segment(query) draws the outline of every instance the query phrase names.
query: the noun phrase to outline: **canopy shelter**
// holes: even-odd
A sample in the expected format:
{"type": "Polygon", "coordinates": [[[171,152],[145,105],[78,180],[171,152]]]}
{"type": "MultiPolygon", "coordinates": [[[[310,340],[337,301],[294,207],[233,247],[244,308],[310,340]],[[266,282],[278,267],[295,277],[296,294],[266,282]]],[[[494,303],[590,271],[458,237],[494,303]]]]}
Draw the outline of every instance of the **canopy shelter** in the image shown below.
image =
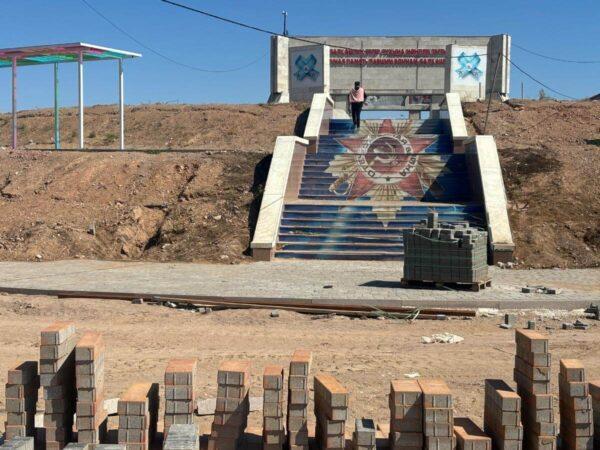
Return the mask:
{"type": "Polygon", "coordinates": [[[124,138],[124,90],[123,59],[141,57],[141,54],[84,43],[71,43],[69,44],[57,44],[14,48],[0,49],[0,68],[12,67],[12,149],[17,148],[18,137],[17,132],[17,67],[24,66],[54,64],[54,131],[55,147],[60,149],[60,142],[58,104],[58,64],[62,63],[77,62],[78,66],[78,88],[79,126],[79,148],[84,149],[84,98],[83,63],[90,61],[118,60],[118,78],[120,129],[120,149],[124,149],[125,145],[124,138]]]}

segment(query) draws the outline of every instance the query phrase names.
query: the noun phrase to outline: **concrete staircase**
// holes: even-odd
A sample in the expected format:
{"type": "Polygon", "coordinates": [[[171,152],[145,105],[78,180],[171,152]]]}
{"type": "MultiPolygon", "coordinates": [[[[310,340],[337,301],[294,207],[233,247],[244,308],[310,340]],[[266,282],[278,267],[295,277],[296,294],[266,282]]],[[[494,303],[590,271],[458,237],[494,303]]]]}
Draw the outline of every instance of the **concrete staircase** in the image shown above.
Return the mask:
{"type": "Polygon", "coordinates": [[[468,222],[476,226],[484,226],[482,205],[473,200],[464,154],[454,154],[446,120],[392,121],[365,121],[362,132],[356,133],[350,120],[331,120],[329,134],[319,137],[317,152],[307,154],[303,160],[296,161],[293,170],[301,180],[297,199],[285,201],[279,231],[275,258],[288,258],[364,260],[401,260],[403,256],[402,230],[409,228],[420,222],[431,211],[437,211],[441,220],[447,222],[468,222]]]}

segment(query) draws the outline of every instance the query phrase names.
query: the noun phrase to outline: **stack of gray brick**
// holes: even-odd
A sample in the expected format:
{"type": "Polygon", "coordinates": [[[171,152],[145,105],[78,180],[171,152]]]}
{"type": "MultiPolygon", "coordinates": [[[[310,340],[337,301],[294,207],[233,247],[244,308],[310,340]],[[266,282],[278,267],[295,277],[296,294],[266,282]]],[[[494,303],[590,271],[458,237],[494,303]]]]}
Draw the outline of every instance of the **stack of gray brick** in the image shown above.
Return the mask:
{"type": "Polygon", "coordinates": [[[8,371],[6,390],[6,406],[7,420],[5,425],[6,439],[10,440],[18,436],[34,436],[35,432],[35,427],[34,425],[39,386],[38,367],[37,361],[26,361],[8,371]]]}
{"type": "Polygon", "coordinates": [[[263,450],[281,450],[286,443],[285,420],[284,407],[285,409],[284,370],[283,366],[267,366],[264,370],[263,377],[263,450]]]}
{"type": "Polygon", "coordinates": [[[40,383],[44,388],[45,411],[44,419],[46,450],[60,450],[72,440],[73,419],[75,411],[76,394],[75,385],[75,347],[76,341],[74,324],[70,322],[57,322],[42,330],[41,335],[40,358],[40,383]]]}
{"type": "Polygon", "coordinates": [[[187,425],[194,424],[193,414],[194,410],[195,387],[195,383],[197,367],[197,359],[194,358],[190,359],[176,359],[170,360],[165,371],[165,395],[164,436],[168,435],[170,427],[175,424],[183,424],[187,425]]]}
{"type": "Polygon", "coordinates": [[[363,418],[355,420],[355,429],[353,433],[352,446],[353,450],[376,450],[376,430],[374,420],[363,418]]]}
{"type": "Polygon", "coordinates": [[[309,394],[308,378],[312,363],[312,353],[307,350],[300,349],[295,351],[290,362],[288,382],[288,413],[287,418],[288,448],[291,450],[308,450],[309,446],[308,435],[308,416],[309,394]]]}
{"type": "Polygon", "coordinates": [[[105,344],[101,334],[87,331],[77,344],[75,349],[77,398],[76,411],[76,421],[79,443],[99,443],[105,440],[107,429],[107,413],[104,408],[104,398],[103,394],[104,378],[105,344]]]}
{"type": "Polygon", "coordinates": [[[20,436],[16,436],[11,439],[6,441],[0,448],[4,450],[34,450],[35,446],[33,437],[20,436]]]}
{"type": "Polygon", "coordinates": [[[196,424],[172,424],[169,429],[169,432],[163,446],[163,450],[197,450],[200,448],[199,443],[199,438],[196,424]]]}
{"type": "Polygon", "coordinates": [[[423,221],[419,227],[403,230],[404,258],[404,281],[420,281],[468,283],[482,282],[488,280],[487,249],[487,232],[471,227],[468,223],[450,224],[442,224],[438,226],[436,218],[429,217],[428,221],[423,221]]]}

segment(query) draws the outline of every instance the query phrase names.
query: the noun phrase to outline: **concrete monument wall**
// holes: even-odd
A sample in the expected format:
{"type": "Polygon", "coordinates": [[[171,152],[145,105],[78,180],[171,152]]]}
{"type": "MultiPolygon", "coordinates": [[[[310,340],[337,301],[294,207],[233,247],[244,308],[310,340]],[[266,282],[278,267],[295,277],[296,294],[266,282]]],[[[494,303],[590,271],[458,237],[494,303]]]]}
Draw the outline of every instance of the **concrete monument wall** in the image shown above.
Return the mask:
{"type": "MultiPolygon", "coordinates": [[[[336,102],[345,103],[348,91],[357,80],[362,82],[369,96],[369,109],[391,109],[395,107],[410,110],[429,109],[430,105],[439,103],[450,90],[447,80],[447,49],[449,45],[485,48],[486,62],[482,70],[485,74],[486,96],[491,90],[495,66],[501,53],[510,58],[510,36],[506,35],[491,36],[402,36],[388,37],[356,36],[352,37],[332,36],[328,37],[300,36],[301,38],[329,45],[329,93],[336,102]]],[[[271,97],[285,99],[291,93],[292,76],[290,55],[295,48],[310,46],[306,42],[290,38],[273,37],[271,58],[271,97]]],[[[494,93],[508,94],[510,67],[505,57],[500,56],[494,89],[494,93]]]]}

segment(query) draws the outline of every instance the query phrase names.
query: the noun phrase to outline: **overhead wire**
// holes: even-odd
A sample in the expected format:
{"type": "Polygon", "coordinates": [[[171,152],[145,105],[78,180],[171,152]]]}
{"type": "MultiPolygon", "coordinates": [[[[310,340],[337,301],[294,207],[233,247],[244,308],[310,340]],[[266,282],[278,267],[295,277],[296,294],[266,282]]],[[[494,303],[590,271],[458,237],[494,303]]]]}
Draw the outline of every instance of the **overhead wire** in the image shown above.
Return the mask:
{"type": "Polygon", "coordinates": [[[248,63],[238,67],[225,69],[211,69],[203,68],[185,63],[177,60],[149,46],[141,41],[114,22],[100,11],[94,7],[86,0],[81,0],[88,8],[99,16],[116,29],[142,47],[161,58],[171,63],[188,69],[206,73],[223,73],[239,71],[248,67],[258,62],[266,57],[268,50],[259,57],[253,60],[248,63]]]}
{"type": "Polygon", "coordinates": [[[560,58],[542,54],[528,49],[512,42],[511,45],[521,50],[526,52],[537,56],[543,58],[559,62],[567,63],[586,64],[600,64],[600,60],[572,60],[560,58]]]}
{"type": "MultiPolygon", "coordinates": [[[[274,36],[284,37],[289,39],[311,44],[325,46],[336,49],[340,49],[352,51],[363,51],[364,49],[348,47],[325,42],[321,42],[301,37],[290,35],[285,35],[281,33],[245,23],[236,20],[221,16],[202,10],[180,3],[170,0],[161,0],[162,2],[193,12],[218,20],[235,25],[274,36]]],[[[486,56],[486,54],[481,54],[478,56],[486,56]]]]}

